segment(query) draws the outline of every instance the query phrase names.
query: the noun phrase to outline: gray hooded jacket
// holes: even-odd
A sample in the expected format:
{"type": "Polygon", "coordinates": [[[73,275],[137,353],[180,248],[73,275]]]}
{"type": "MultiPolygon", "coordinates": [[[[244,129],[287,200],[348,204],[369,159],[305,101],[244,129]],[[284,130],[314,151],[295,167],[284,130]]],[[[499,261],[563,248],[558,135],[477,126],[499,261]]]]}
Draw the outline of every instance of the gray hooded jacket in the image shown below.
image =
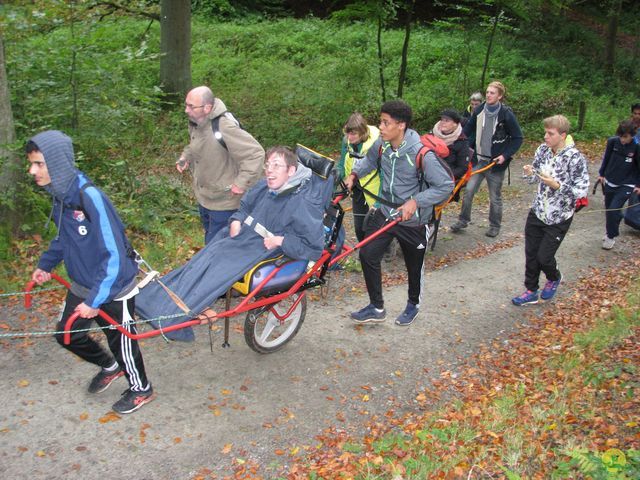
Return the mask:
{"type": "MultiPolygon", "coordinates": [[[[423,162],[424,179],[427,185],[421,187],[416,164],[416,157],[423,146],[417,133],[411,129],[407,129],[402,143],[395,151],[389,142],[385,142],[381,137],[374,143],[360,163],[353,168],[352,172],[361,178],[380,166],[381,174],[381,187],[379,196],[391,203],[401,204],[413,198],[419,207],[412,219],[401,224],[405,226],[416,226],[426,224],[430,219],[434,206],[439,204],[446,200],[453,190],[454,182],[449,173],[438,159],[433,152],[429,151],[424,157],[423,162]]],[[[380,208],[387,218],[391,213],[392,208],[383,204],[380,208]]]]}

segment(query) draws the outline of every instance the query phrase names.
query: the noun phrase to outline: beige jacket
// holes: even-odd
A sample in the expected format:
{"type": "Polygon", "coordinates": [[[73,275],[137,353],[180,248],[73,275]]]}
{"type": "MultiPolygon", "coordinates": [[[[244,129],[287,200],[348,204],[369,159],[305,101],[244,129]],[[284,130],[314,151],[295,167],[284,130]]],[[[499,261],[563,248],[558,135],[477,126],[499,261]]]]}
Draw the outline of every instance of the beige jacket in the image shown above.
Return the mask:
{"type": "Polygon", "coordinates": [[[189,123],[190,142],[181,155],[188,161],[193,177],[194,193],[199,204],[210,210],[233,210],[239,207],[241,195],[232,195],[230,188],[233,184],[246,191],[262,176],[266,152],[253,136],[241,128],[230,118],[224,115],[220,118],[219,128],[228,150],[223,147],[213,135],[211,120],[227,110],[223,102],[216,97],[213,110],[201,124],[189,123]]]}

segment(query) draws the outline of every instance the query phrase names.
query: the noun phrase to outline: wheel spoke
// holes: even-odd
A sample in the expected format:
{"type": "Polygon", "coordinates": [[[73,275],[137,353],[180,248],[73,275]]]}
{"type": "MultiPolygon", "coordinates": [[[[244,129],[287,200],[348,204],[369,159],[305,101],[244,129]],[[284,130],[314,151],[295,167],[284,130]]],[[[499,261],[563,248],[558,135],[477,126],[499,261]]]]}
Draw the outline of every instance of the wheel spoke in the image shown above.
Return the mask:
{"type": "Polygon", "coordinates": [[[268,315],[268,320],[265,325],[264,329],[260,337],[260,342],[266,342],[269,338],[274,329],[278,326],[279,322],[276,317],[272,315],[268,315]]]}

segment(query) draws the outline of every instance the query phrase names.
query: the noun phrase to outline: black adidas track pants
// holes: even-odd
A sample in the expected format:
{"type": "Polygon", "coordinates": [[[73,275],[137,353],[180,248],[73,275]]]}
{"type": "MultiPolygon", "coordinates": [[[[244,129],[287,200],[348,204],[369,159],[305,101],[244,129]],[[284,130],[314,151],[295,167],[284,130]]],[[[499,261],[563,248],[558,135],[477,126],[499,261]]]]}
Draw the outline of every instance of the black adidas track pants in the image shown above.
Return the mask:
{"type": "MultiPolygon", "coordinates": [[[[103,330],[107,338],[108,345],[112,355],[105,351],[101,345],[89,336],[88,332],[71,333],[71,341],[69,345],[64,345],[62,332],[54,335],[59,344],[86,361],[101,367],[106,368],[112,365],[115,359],[125,373],[131,389],[135,391],[145,391],[149,386],[140,349],[137,340],[132,340],[115,329],[107,328],[103,330]]],[[[135,301],[133,296],[129,299],[117,300],[101,305],[101,309],[131,332],[136,333],[135,327],[132,323],[135,301]]],[[[56,329],[59,333],[64,331],[66,321],[73,313],[75,309],[84,300],[68,291],[63,312],[56,329]]],[[[94,319],[101,328],[110,324],[98,316],[93,319],[78,318],[72,326],[72,330],[91,328],[94,319]]]]}
{"type": "MultiPolygon", "coordinates": [[[[427,246],[428,234],[425,226],[413,227],[407,227],[397,224],[361,248],[360,253],[360,260],[367,289],[371,303],[377,308],[383,308],[384,304],[382,292],[382,281],[381,262],[386,249],[393,239],[397,239],[402,251],[408,275],[408,301],[415,305],[420,305],[423,277],[423,261],[427,246]]],[[[385,226],[386,218],[378,209],[367,224],[366,237],[385,226]]]]}

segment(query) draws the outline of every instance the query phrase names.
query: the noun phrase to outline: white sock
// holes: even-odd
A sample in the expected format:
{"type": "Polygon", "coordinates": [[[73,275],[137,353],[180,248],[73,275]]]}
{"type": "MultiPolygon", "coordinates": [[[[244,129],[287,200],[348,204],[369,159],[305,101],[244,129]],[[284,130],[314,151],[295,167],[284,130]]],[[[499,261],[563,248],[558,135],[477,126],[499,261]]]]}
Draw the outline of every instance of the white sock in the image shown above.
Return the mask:
{"type": "Polygon", "coordinates": [[[103,366],[103,370],[110,372],[116,371],[119,365],[115,360],[114,362],[110,367],[104,368],[103,366]]]}

